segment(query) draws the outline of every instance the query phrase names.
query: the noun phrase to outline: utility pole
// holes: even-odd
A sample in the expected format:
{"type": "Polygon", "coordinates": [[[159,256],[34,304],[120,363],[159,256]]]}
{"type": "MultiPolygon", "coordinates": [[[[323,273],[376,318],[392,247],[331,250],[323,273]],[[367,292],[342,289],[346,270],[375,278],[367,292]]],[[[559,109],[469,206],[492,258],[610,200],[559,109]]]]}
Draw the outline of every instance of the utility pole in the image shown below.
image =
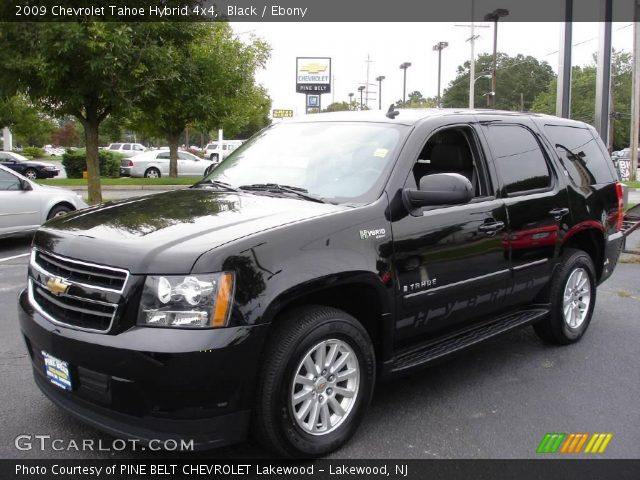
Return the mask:
{"type": "Polygon", "coordinates": [[[370,64],[374,61],[370,59],[370,55],[368,53],[366,62],[367,66],[366,71],[366,83],[365,81],[366,88],[365,93],[366,105],[368,109],[369,93],[369,88],[370,68],[370,64]]]}
{"type": "Polygon", "coordinates": [[[384,81],[386,77],[384,76],[378,76],[377,78],[376,76],[376,81],[378,81],[378,93],[379,99],[378,97],[379,103],[379,110],[383,109],[382,108],[382,86],[381,86],[383,79],[384,81]]]}
{"type": "Polygon", "coordinates": [[[496,78],[497,68],[497,44],[498,22],[501,17],[506,17],[510,12],[506,9],[497,9],[492,12],[485,15],[484,20],[494,22],[494,31],[493,54],[492,77],[492,92],[487,98],[488,102],[492,108],[495,108],[496,104],[497,76],[496,78]]]}
{"type": "Polygon", "coordinates": [[[632,181],[637,179],[638,159],[638,152],[640,128],[640,30],[637,23],[640,22],[640,4],[636,3],[634,9],[634,35],[633,58],[632,87],[632,96],[630,146],[630,158],[631,162],[630,177],[632,181]]]}
{"type": "Polygon", "coordinates": [[[448,42],[440,42],[433,46],[433,51],[438,51],[438,70],[437,93],[437,105],[439,109],[442,106],[441,103],[441,62],[442,50],[448,46],[448,42]]]}
{"type": "Polygon", "coordinates": [[[364,86],[360,86],[359,85],[358,90],[360,93],[360,110],[364,110],[363,97],[363,93],[366,87],[364,86]]]}
{"type": "Polygon", "coordinates": [[[353,99],[354,93],[350,93],[348,94],[349,98],[349,110],[353,109],[352,108],[353,103],[353,99]]]}
{"type": "Polygon", "coordinates": [[[573,15],[573,0],[564,0],[564,21],[561,25],[558,72],[557,85],[556,116],[570,118],[571,95],[572,55],[572,37],[573,15]]]}
{"type": "Polygon", "coordinates": [[[398,67],[404,71],[403,86],[403,103],[402,107],[404,108],[406,105],[406,82],[407,70],[412,64],[409,62],[404,62],[398,67]]]}
{"type": "Polygon", "coordinates": [[[471,25],[456,24],[457,27],[470,27],[471,31],[471,35],[467,40],[470,44],[470,61],[469,84],[469,108],[473,109],[475,106],[475,42],[480,36],[475,34],[475,28],[489,28],[489,25],[475,25],[475,0],[471,0],[471,25]]]}

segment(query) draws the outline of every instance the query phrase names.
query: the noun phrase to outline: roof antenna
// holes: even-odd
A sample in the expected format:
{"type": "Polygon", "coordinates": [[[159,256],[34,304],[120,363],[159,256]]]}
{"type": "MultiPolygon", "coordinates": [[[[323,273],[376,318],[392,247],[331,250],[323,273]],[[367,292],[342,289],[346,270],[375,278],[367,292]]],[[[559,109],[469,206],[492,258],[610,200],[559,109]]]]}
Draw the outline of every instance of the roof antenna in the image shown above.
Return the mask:
{"type": "Polygon", "coordinates": [[[385,116],[391,119],[395,119],[396,116],[399,115],[400,112],[396,110],[395,109],[395,105],[393,104],[391,104],[385,116]]]}

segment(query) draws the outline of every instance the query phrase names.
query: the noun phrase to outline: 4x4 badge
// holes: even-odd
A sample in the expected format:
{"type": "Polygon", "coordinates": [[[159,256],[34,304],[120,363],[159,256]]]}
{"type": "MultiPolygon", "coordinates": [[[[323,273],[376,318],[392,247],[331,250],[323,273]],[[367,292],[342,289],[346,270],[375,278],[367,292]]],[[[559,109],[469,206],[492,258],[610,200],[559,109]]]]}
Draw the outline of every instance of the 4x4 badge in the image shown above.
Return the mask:
{"type": "Polygon", "coordinates": [[[66,282],[62,279],[57,277],[50,277],[46,284],[46,288],[53,294],[57,296],[66,293],[70,285],[71,284],[66,282]]]}

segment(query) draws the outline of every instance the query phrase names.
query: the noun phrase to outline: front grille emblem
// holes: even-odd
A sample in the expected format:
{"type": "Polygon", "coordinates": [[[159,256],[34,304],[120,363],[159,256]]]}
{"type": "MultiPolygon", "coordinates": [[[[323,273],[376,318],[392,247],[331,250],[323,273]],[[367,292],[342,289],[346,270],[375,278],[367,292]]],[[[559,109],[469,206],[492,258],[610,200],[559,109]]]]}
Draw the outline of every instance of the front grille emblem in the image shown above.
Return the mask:
{"type": "Polygon", "coordinates": [[[71,284],[58,277],[50,277],[46,284],[46,288],[53,294],[57,296],[66,293],[71,284]]]}

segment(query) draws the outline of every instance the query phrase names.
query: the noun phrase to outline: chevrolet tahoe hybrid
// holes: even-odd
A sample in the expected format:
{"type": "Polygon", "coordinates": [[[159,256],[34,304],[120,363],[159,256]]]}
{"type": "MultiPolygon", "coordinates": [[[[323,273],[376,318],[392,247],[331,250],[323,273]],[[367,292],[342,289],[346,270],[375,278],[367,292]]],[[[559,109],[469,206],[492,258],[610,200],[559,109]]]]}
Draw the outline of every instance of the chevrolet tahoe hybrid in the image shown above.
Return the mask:
{"type": "Polygon", "coordinates": [[[348,112],[312,115],[271,126],[247,141],[199,183],[182,190],[99,205],[49,221],[35,233],[26,289],[19,295],[19,319],[38,386],[50,400],[80,420],[116,436],[143,439],[186,438],[203,450],[241,441],[251,434],[271,450],[288,457],[314,457],[341,447],[358,428],[378,380],[409,371],[516,328],[532,325],[540,338],[560,345],[579,341],[592,319],[598,286],[612,274],[622,245],[622,189],[604,146],[594,129],[585,123],[541,115],[492,111],[392,110],[385,112],[348,112]]]}

